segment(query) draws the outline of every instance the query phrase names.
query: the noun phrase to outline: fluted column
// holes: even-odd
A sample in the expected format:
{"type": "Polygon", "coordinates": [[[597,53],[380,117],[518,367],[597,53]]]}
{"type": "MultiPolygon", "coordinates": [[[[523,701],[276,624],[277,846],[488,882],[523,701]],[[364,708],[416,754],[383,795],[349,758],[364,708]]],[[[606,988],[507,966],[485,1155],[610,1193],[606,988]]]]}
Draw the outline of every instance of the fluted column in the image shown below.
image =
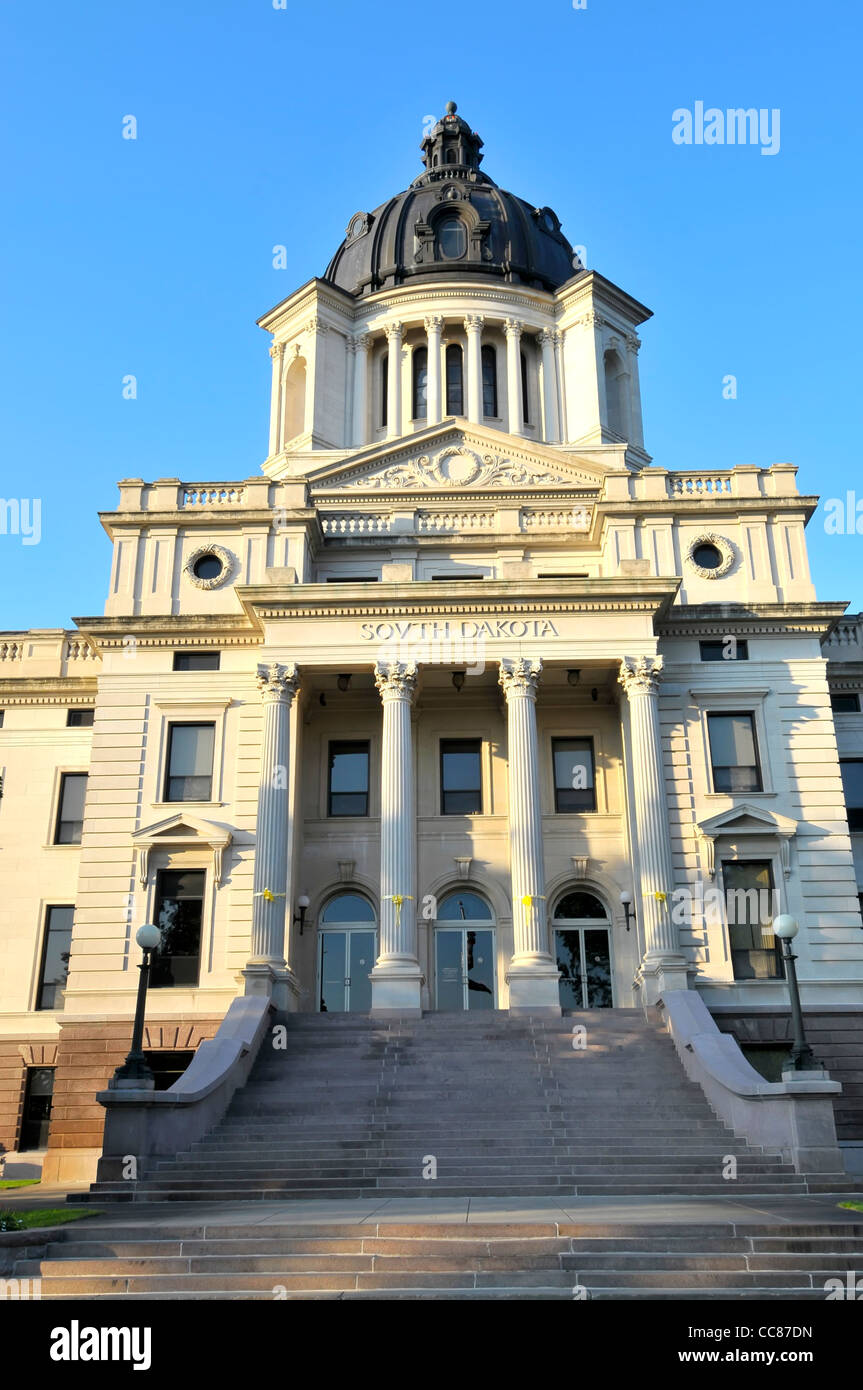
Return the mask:
{"type": "Polygon", "coordinates": [[[482,423],[482,373],[481,340],[483,317],[479,315],[469,315],[463,320],[467,336],[466,371],[467,405],[467,419],[474,423],[482,423]]]}
{"type": "Polygon", "coordinates": [[[352,340],[354,355],[354,370],[352,416],[352,439],[355,447],[363,447],[368,441],[367,431],[368,401],[368,357],[371,340],[370,334],[363,334],[352,340]]]}
{"type": "Polygon", "coordinates": [[[438,424],[442,418],[441,361],[441,337],[443,325],[443,316],[427,316],[424,321],[427,334],[427,424],[438,424]]]}
{"type": "Polygon", "coordinates": [[[270,993],[276,974],[285,970],[285,928],[289,815],[290,708],[299,687],[297,668],[293,663],[285,666],[274,664],[258,666],[257,681],[264,707],[253,880],[251,955],[244,972],[247,993],[270,993]]]}
{"type": "Polygon", "coordinates": [[[558,400],[554,346],[554,332],[544,329],[538,336],[542,357],[543,402],[544,414],[544,437],[546,442],[554,443],[559,441],[558,422],[558,400]]]}
{"type": "Polygon", "coordinates": [[[387,437],[394,438],[402,433],[401,416],[401,367],[403,326],[401,322],[395,322],[386,326],[385,330],[388,342],[387,420],[387,437]]]}
{"type": "Polygon", "coordinates": [[[640,970],[644,1005],[654,1004],[666,988],[687,988],[686,959],[680,951],[676,926],[672,919],[673,869],[659,725],[658,692],[663,662],[662,656],[625,657],[621,663],[619,680],[627,696],[629,719],[635,840],[637,845],[638,876],[636,903],[645,951],[640,970]]]}
{"type": "Polygon", "coordinates": [[[507,974],[511,1011],[532,1012],[540,1010],[560,1013],[559,972],[549,952],[547,912],[545,893],[536,714],[536,695],[542,668],[540,659],[502,659],[499,680],[506,698],[508,733],[509,831],[514,950],[507,974]]]}
{"type": "Polygon", "coordinates": [[[415,847],[415,800],[411,710],[417,682],[417,668],[414,663],[390,662],[377,664],[374,677],[383,705],[381,765],[381,802],[380,943],[379,954],[371,974],[373,1012],[420,1013],[422,976],[417,957],[416,926],[415,847]]]}
{"type": "Polygon", "coordinates": [[[523,326],[519,321],[509,318],[504,323],[507,347],[507,391],[508,413],[508,430],[510,434],[523,434],[522,394],[520,348],[523,326]]]}
{"type": "Polygon", "coordinates": [[[269,449],[270,456],[274,455],[279,452],[281,446],[280,431],[280,426],[282,403],[282,387],[283,365],[285,346],[283,342],[273,342],[269,350],[272,362],[272,374],[269,449]]]}
{"type": "Polygon", "coordinates": [[[553,334],[558,402],[559,424],[559,439],[564,443],[568,438],[567,401],[563,333],[556,329],[553,334]]]}

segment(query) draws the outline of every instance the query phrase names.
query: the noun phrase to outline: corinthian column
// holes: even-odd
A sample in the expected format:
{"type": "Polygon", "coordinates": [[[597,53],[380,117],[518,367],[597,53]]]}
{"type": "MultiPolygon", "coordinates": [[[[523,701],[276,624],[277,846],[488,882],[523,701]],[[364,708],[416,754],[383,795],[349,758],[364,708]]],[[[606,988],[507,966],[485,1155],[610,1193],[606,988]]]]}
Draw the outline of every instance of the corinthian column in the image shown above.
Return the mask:
{"type": "Polygon", "coordinates": [[[441,336],[443,325],[443,316],[427,316],[424,321],[427,334],[427,424],[438,424],[442,418],[441,363],[441,336]]]}
{"type": "Polygon", "coordinates": [[[367,443],[368,383],[368,353],[371,342],[370,334],[363,334],[352,341],[354,356],[354,369],[352,415],[352,438],[355,447],[362,447],[367,443]]]}
{"type": "Polygon", "coordinates": [[[536,713],[536,696],[543,663],[539,659],[502,659],[499,680],[506,698],[508,725],[509,830],[514,952],[506,975],[510,988],[510,1011],[520,1012],[549,1011],[560,1013],[559,972],[549,952],[539,788],[536,713]]]}
{"type": "Polygon", "coordinates": [[[520,346],[523,328],[519,321],[509,318],[504,323],[507,347],[507,382],[508,430],[510,434],[523,434],[522,419],[520,346]]]}
{"type": "Polygon", "coordinates": [[[662,656],[625,657],[621,664],[619,680],[627,696],[631,750],[634,834],[637,849],[636,898],[638,920],[643,932],[644,954],[640,970],[644,1005],[653,1005],[666,989],[688,988],[687,960],[680,950],[672,912],[673,871],[659,727],[658,692],[663,662],[662,656]]]}
{"type": "Polygon", "coordinates": [[[538,336],[542,357],[542,372],[544,415],[544,437],[546,442],[554,443],[559,441],[558,422],[558,399],[554,344],[554,335],[553,331],[543,330],[538,336]]]}
{"type": "Polygon", "coordinates": [[[482,376],[481,337],[483,322],[483,317],[479,315],[468,315],[464,321],[467,338],[466,371],[467,405],[467,419],[474,423],[482,423],[482,376]]]}
{"type": "Polygon", "coordinates": [[[288,776],[290,753],[290,708],[299,687],[297,667],[293,664],[283,666],[275,664],[258,666],[257,683],[262,696],[264,709],[254,862],[251,955],[245,969],[246,993],[271,993],[276,974],[285,970],[284,956],[289,808],[288,776]]]}
{"type": "Polygon", "coordinates": [[[269,349],[272,362],[272,375],[269,450],[270,456],[277,454],[281,446],[280,433],[280,428],[282,392],[282,375],[285,346],[283,342],[274,342],[269,349]]]}
{"type": "Polygon", "coordinates": [[[388,372],[387,389],[387,437],[397,437],[402,433],[401,412],[401,387],[402,343],[403,326],[401,322],[394,322],[386,326],[385,330],[388,342],[388,353],[387,368],[388,372]]]}
{"type": "Polygon", "coordinates": [[[373,1012],[420,1013],[422,974],[417,960],[415,862],[415,800],[411,716],[411,707],[416,688],[417,670],[415,663],[379,663],[375,669],[375,680],[383,705],[381,796],[380,951],[371,975],[373,1012]]]}

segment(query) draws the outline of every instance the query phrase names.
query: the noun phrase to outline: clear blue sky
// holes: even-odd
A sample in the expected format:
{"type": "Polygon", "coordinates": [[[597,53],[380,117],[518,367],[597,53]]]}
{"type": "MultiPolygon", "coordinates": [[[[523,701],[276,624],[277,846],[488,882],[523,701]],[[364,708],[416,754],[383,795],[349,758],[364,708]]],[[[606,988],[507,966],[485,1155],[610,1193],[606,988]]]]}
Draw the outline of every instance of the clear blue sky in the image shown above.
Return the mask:
{"type": "MultiPolygon", "coordinates": [[[[239,479],[256,473],[266,452],[270,363],[257,316],[326,266],[353,211],[372,208],[417,175],[423,117],[441,114],[450,97],[485,140],[485,169],[504,187],[557,211],[571,242],[588,246],[588,263],[653,308],[641,351],[646,443],[657,464],[675,468],[795,461],[801,490],[829,497],[863,486],[858,470],[860,327],[859,15],[852,4],[793,0],[727,0],[720,5],[681,0],[591,0],[579,11],[567,0],[463,0],[453,5],[287,1],[284,11],[268,0],[89,0],[84,4],[6,0],[1,19],[6,208],[0,228],[5,313],[0,344],[0,496],[42,498],[42,542],[0,535],[0,629],[69,625],[71,616],[102,612],[111,551],[95,512],[114,509],[118,478],[239,479]],[[675,145],[671,112],[700,100],[707,106],[781,109],[780,150],[770,157],[756,147],[675,145]],[[130,372],[139,380],[138,400],[123,401],[120,382],[130,372]],[[288,268],[272,269],[272,247],[287,244],[288,268]],[[138,140],[121,139],[122,117],[137,118],[138,140]],[[738,377],[738,400],[721,397],[726,373],[738,377]]],[[[810,525],[810,548],[819,596],[863,607],[860,536],[825,536],[820,512],[810,525]]]]}

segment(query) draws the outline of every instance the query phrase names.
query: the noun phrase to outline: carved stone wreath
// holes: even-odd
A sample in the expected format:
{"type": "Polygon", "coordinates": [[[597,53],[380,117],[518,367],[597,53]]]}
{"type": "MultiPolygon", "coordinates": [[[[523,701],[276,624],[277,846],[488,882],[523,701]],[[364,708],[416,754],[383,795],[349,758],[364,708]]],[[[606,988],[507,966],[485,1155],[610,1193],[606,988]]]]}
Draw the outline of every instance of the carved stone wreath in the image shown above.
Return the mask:
{"type": "Polygon", "coordinates": [[[216,544],[208,544],[198,548],[189,555],[184,567],[185,572],[191,584],[200,589],[209,591],[218,588],[228,581],[234,570],[235,558],[229,551],[216,544]],[[222,568],[219,574],[211,578],[203,579],[195,575],[194,568],[198,561],[207,556],[213,556],[221,562],[222,568]]]}
{"type": "Polygon", "coordinates": [[[702,533],[695,537],[689,545],[686,555],[686,561],[690,569],[701,579],[714,580],[724,577],[731,570],[736,558],[736,551],[731,542],[724,537],[713,533],[702,533]],[[715,547],[722,557],[719,565],[713,568],[708,568],[698,564],[693,557],[695,550],[704,545],[709,545],[715,547]]]}

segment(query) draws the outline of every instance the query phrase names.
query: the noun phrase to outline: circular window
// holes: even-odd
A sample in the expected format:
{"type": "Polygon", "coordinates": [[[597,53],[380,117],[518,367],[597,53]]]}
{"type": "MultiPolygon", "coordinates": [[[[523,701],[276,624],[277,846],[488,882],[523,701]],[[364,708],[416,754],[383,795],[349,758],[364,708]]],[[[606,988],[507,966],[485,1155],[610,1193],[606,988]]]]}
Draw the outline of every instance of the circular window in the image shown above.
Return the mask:
{"type": "Polygon", "coordinates": [[[197,549],[190,554],[185,565],[185,572],[192,584],[199,589],[210,590],[220,586],[228,580],[234,568],[234,559],[230,552],[220,546],[211,543],[197,549]]]}
{"type": "Polygon", "coordinates": [[[223,567],[221,560],[215,554],[209,553],[197,558],[192,568],[196,578],[204,580],[210,580],[220,577],[223,567]]]}
{"type": "Polygon", "coordinates": [[[550,231],[555,231],[556,229],[555,219],[553,214],[547,210],[543,216],[543,223],[546,229],[550,231]]]}
{"type": "Polygon", "coordinates": [[[464,256],[467,248],[466,227],[459,217],[447,217],[438,224],[438,245],[439,253],[443,258],[450,259],[460,258],[464,256]]]}
{"type": "Polygon", "coordinates": [[[710,533],[695,537],[689,547],[686,558],[688,564],[700,578],[711,579],[721,578],[732,568],[735,558],[735,550],[726,538],[710,533]]]}
{"type": "Polygon", "coordinates": [[[692,551],[692,558],[695,563],[703,568],[713,570],[719,568],[722,562],[722,555],[718,547],[712,544],[700,544],[692,551]]]}

